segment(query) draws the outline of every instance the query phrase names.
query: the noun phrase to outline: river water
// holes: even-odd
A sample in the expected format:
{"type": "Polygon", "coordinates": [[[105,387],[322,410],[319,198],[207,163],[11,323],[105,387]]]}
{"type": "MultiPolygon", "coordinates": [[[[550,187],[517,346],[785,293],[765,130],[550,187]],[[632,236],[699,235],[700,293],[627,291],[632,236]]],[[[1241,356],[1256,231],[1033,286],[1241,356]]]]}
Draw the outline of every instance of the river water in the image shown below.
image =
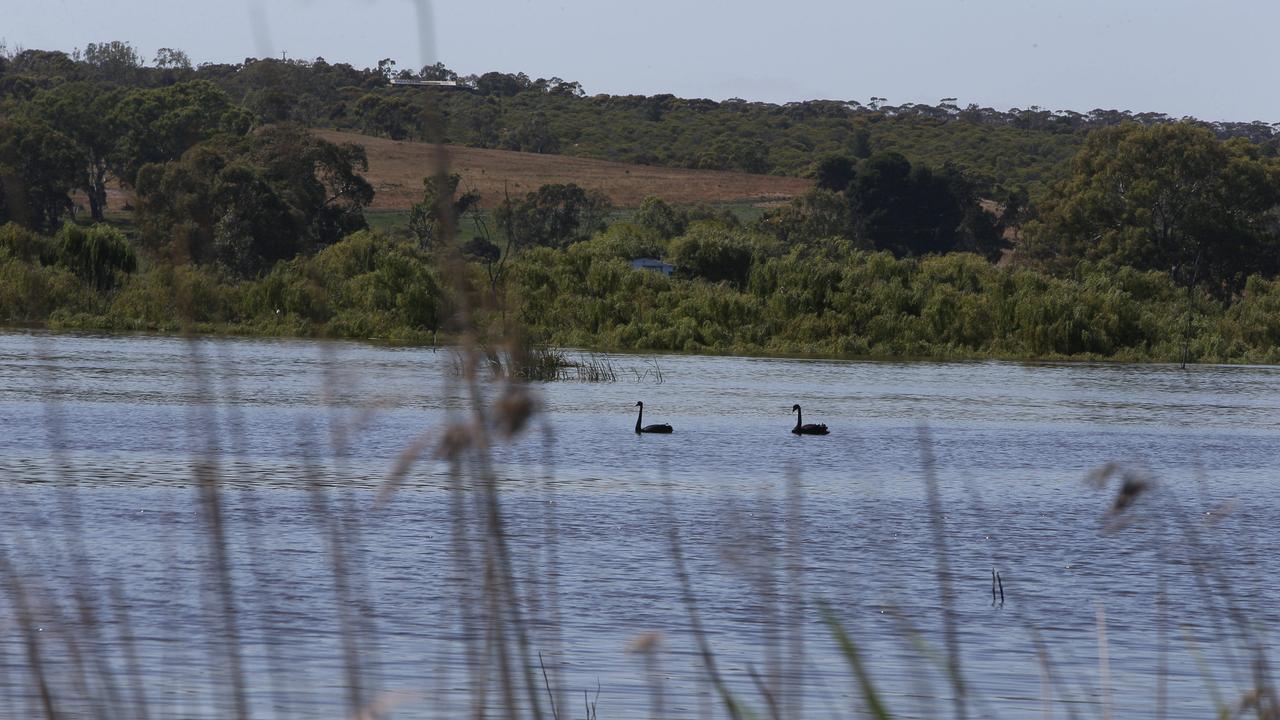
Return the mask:
{"type": "Polygon", "coordinates": [[[1026,716],[1205,717],[1249,692],[1258,656],[1277,647],[1280,503],[1280,368],[1098,364],[865,362],[690,356],[609,356],[617,381],[535,383],[540,409],[525,434],[490,453],[515,602],[504,604],[483,584],[495,574],[480,463],[452,466],[425,451],[382,505],[375,501],[408,447],[435,447],[446,424],[471,419],[472,402],[452,351],[328,342],[7,333],[0,342],[0,717],[39,716],[45,693],[67,713],[218,718],[236,714],[237,681],[253,717],[335,717],[349,705],[386,707],[389,717],[503,716],[502,673],[492,628],[505,627],[520,711],[581,718],[593,701],[600,717],[728,717],[698,650],[695,618],[727,693],[758,716],[849,717],[869,706],[829,619],[850,637],[880,701],[897,716],[1026,716]],[[1114,509],[1122,479],[1091,485],[1085,479],[1109,462],[1143,489],[1123,511],[1114,509]],[[794,437],[792,403],[832,429],[826,437],[794,437]],[[645,401],[645,421],[673,424],[671,436],[634,435],[636,400],[645,401]],[[214,524],[207,489],[217,481],[220,524],[214,524]]]}

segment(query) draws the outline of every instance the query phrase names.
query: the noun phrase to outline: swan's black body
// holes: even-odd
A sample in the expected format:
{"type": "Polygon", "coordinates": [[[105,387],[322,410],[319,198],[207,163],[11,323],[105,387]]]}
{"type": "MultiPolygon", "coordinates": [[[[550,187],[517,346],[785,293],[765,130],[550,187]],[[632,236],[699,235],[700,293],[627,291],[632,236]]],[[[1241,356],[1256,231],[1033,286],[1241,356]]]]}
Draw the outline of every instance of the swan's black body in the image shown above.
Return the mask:
{"type": "Polygon", "coordinates": [[[637,401],[636,406],[640,408],[637,418],[635,429],[635,433],[651,433],[668,434],[673,432],[672,427],[668,424],[654,424],[646,426],[642,426],[641,422],[643,413],[643,402],[637,401]]]}
{"type": "Polygon", "coordinates": [[[797,422],[795,426],[792,430],[792,434],[803,435],[825,435],[829,434],[828,427],[824,424],[802,424],[801,413],[801,407],[796,403],[791,410],[797,414],[797,422]]]}

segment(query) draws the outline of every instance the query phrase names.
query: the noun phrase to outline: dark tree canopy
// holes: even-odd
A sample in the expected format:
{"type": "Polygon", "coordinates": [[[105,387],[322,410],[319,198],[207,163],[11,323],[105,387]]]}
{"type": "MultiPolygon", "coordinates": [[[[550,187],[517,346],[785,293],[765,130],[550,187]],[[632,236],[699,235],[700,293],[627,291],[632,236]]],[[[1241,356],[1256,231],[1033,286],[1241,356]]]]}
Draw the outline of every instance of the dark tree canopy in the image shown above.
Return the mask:
{"type": "Polygon", "coordinates": [[[124,94],[124,90],[116,86],[91,82],[79,81],[60,85],[42,94],[31,106],[31,111],[63,132],[75,145],[81,167],[76,187],[84,191],[88,199],[91,219],[101,222],[105,217],[108,173],[111,158],[116,151],[120,128],[114,120],[114,109],[124,94]]]}
{"type": "Polygon", "coordinates": [[[846,156],[835,155],[825,157],[816,164],[814,175],[818,188],[837,192],[841,192],[846,189],[856,174],[856,162],[846,156]]]}
{"type": "Polygon", "coordinates": [[[604,228],[611,205],[606,195],[599,191],[588,191],[575,184],[546,184],[520,200],[505,199],[495,212],[495,219],[500,229],[512,240],[515,247],[543,246],[548,247],[563,247],[588,238],[593,233],[604,228]]]}
{"type": "Polygon", "coordinates": [[[140,239],[152,249],[168,246],[198,262],[218,262],[240,276],[252,276],[270,269],[273,263],[332,244],[343,236],[366,226],[362,210],[372,200],[373,190],[358,172],[367,166],[362,148],[329,143],[296,126],[277,126],[244,138],[222,137],[207,141],[186,152],[179,162],[146,165],[139,171],[137,188],[140,239]]]}
{"type": "Polygon", "coordinates": [[[803,245],[833,238],[844,238],[865,249],[888,250],[900,258],[955,252],[973,252],[991,260],[998,259],[1006,246],[1002,226],[994,216],[984,210],[975,184],[962,170],[948,164],[938,172],[923,164],[913,164],[899,153],[881,153],[856,163],[846,157],[831,157],[819,164],[819,188],[783,207],[765,214],[760,226],[788,245],[803,245]],[[832,189],[841,185],[840,193],[832,189]]]}
{"type": "Polygon", "coordinates": [[[124,182],[133,184],[141,167],[146,164],[176,160],[189,148],[220,133],[236,136],[245,134],[250,128],[252,119],[249,113],[233,104],[225,92],[207,81],[197,80],[152,90],[134,90],[117,103],[110,119],[120,131],[112,161],[112,171],[124,182]]]}
{"type": "Polygon", "coordinates": [[[1072,175],[1045,200],[1040,220],[1027,227],[1026,253],[1053,268],[1064,269],[1082,260],[1103,260],[1139,268],[1173,272],[1185,283],[1204,284],[1219,294],[1239,291],[1250,273],[1274,274],[1280,267],[1280,247],[1277,218],[1280,207],[1280,164],[1261,155],[1258,147],[1244,140],[1219,141],[1208,130],[1187,124],[1150,126],[1125,125],[1093,132],[1072,164],[1072,175]]]}
{"type": "Polygon", "coordinates": [[[946,253],[956,251],[972,251],[992,259],[998,256],[1003,246],[1002,229],[981,210],[976,192],[962,172],[950,166],[937,173],[925,165],[913,165],[902,155],[895,153],[879,153],[860,163],[855,177],[846,191],[852,207],[855,239],[869,243],[875,248],[889,250],[899,257],[946,253]]]}
{"type": "Polygon", "coordinates": [[[79,186],[83,170],[75,141],[40,118],[19,116],[10,118],[0,117],[0,224],[15,221],[37,231],[52,232],[60,226],[62,218],[72,211],[70,191],[79,186]]]}

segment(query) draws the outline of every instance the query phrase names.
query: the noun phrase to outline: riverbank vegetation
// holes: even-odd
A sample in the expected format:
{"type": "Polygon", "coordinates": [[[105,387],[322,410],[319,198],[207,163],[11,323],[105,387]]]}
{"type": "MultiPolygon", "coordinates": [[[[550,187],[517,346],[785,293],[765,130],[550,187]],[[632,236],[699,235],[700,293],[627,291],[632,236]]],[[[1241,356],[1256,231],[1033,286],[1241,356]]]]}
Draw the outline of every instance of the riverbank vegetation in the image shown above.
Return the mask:
{"type": "MultiPolygon", "coordinates": [[[[545,343],[606,349],[803,354],[878,357],[1181,359],[1185,350],[1196,360],[1264,362],[1280,361],[1280,282],[1252,276],[1234,301],[1221,300],[1202,288],[1188,294],[1168,273],[1097,263],[1080,265],[1071,275],[1056,276],[1020,267],[997,267],[972,254],[906,258],[857,249],[840,240],[788,250],[770,238],[703,220],[671,242],[672,255],[691,276],[673,277],[629,267],[628,248],[658,241],[638,227],[624,224],[565,250],[534,248],[514,259],[493,286],[486,263],[469,263],[470,282],[476,293],[494,293],[533,338],[545,343]],[[714,274],[714,283],[696,273],[714,274]]],[[[365,230],[314,254],[281,263],[261,278],[235,279],[215,268],[143,260],[140,267],[118,230],[67,225],[49,240],[8,225],[0,233],[0,303],[10,323],[45,323],[54,328],[176,332],[186,326],[204,332],[373,338],[432,343],[451,336],[451,299],[431,254],[407,241],[365,230]]],[[[498,324],[502,311],[492,308],[480,321],[498,324]]]]}
{"type": "Polygon", "coordinates": [[[148,67],[127,44],[107,42],[76,55],[28,50],[0,58],[0,322],[58,328],[302,335],[440,342],[459,333],[458,307],[473,307],[468,322],[497,337],[516,325],[534,342],[605,349],[907,357],[1091,358],[1262,362],[1279,361],[1280,165],[1269,126],[1178,122],[1156,115],[1011,111],[851,103],[766,104],[588,96],[575,83],[496,73],[460,78],[440,65],[409,73],[312,62],[250,61],[232,66],[193,65],[178,51],[165,51],[148,67]],[[373,231],[364,215],[375,195],[362,146],[317,137],[316,126],[544,153],[558,152],[683,166],[801,174],[813,179],[811,192],[749,218],[709,206],[682,205],[678,189],[620,214],[608,194],[572,183],[553,183],[486,203],[454,174],[430,175],[406,222],[373,231]],[[462,89],[408,91],[389,82],[396,77],[458,80],[462,89]],[[672,274],[632,266],[639,259],[663,261],[672,274]],[[632,150],[604,146],[605,138],[625,138],[632,150]],[[120,211],[110,210],[113,192],[125,199],[120,211]]]}

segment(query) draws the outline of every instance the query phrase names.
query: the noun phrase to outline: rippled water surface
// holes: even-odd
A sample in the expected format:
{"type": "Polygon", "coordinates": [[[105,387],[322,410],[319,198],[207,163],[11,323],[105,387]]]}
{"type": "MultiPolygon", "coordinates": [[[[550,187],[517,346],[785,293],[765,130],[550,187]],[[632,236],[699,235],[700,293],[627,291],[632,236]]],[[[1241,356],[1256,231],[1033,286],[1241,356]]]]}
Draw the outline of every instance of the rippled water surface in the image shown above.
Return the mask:
{"type": "MultiPolygon", "coordinates": [[[[500,498],[532,653],[540,652],[578,718],[586,690],[603,718],[648,717],[659,696],[667,716],[725,715],[701,671],[670,542],[678,536],[701,622],[729,690],[764,716],[776,701],[805,717],[844,717],[863,706],[857,684],[821,615],[824,607],[844,626],[894,715],[929,717],[950,712],[956,689],[944,670],[947,647],[938,564],[950,562],[959,666],[972,716],[1024,717],[1052,703],[1056,715],[1098,715],[1109,705],[1118,717],[1204,717],[1247,690],[1253,651],[1276,646],[1279,510],[1280,371],[1275,368],[993,363],[882,363],[683,356],[611,356],[618,382],[537,385],[543,410],[520,440],[493,448],[500,498]],[[1089,473],[1112,460],[1142,476],[1151,487],[1123,512],[1110,513],[1120,480],[1099,489],[1084,482],[1089,473]],[[827,437],[793,437],[791,404],[832,429],[827,437]],[[645,401],[645,421],[673,424],[671,436],[634,435],[635,401],[645,401]],[[940,490],[941,538],[925,492],[931,472],[940,490]],[[629,646],[659,632],[652,668],[629,646]],[[991,569],[1000,570],[1006,602],[992,604],[991,569]]],[[[499,681],[474,663],[476,594],[483,538],[457,521],[478,490],[458,490],[447,464],[425,453],[384,508],[373,501],[404,449],[471,415],[451,351],[303,341],[74,336],[0,333],[0,548],[8,565],[0,595],[0,715],[18,717],[40,707],[29,649],[35,637],[52,686],[61,693],[147,703],[154,716],[224,717],[233,710],[217,559],[196,478],[220,481],[235,626],[254,716],[333,716],[351,698],[392,703],[394,717],[455,717],[472,711],[477,683],[499,681]],[[101,683],[133,675],[144,677],[142,698],[101,683]],[[348,576],[335,583],[332,540],[342,536],[348,576]],[[20,631],[23,616],[42,622],[34,636],[20,631]],[[458,549],[471,544],[477,552],[469,566],[458,549]]]]}

